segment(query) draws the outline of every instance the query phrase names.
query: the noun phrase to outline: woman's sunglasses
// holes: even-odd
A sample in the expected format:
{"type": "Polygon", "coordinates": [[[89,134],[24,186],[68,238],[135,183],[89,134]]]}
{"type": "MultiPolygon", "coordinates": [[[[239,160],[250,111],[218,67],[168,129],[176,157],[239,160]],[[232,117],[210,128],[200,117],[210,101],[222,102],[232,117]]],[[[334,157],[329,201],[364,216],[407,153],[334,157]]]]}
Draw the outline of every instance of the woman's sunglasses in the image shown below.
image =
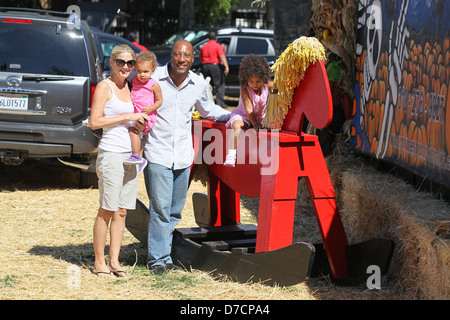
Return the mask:
{"type": "Polygon", "coordinates": [[[114,59],[114,60],[118,67],[123,67],[125,64],[126,63],[129,68],[131,68],[135,66],[135,60],[124,61],[123,59],[114,59]]]}

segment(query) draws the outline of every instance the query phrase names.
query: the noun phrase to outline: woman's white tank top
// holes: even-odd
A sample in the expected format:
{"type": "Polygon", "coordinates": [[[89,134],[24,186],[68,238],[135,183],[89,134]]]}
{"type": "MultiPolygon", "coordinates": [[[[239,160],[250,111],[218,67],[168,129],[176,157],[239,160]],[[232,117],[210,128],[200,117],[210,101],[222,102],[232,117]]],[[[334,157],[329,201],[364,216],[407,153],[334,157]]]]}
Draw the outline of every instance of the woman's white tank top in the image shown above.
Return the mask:
{"type": "MultiPolygon", "coordinates": [[[[99,149],[112,152],[131,152],[131,143],[129,133],[129,121],[125,121],[113,126],[103,128],[103,133],[99,145],[99,149]]],[[[111,88],[112,95],[111,99],[106,102],[104,110],[104,117],[111,117],[123,114],[134,113],[134,108],[132,102],[123,102],[116,96],[112,87],[108,80],[105,80],[111,88]]]]}

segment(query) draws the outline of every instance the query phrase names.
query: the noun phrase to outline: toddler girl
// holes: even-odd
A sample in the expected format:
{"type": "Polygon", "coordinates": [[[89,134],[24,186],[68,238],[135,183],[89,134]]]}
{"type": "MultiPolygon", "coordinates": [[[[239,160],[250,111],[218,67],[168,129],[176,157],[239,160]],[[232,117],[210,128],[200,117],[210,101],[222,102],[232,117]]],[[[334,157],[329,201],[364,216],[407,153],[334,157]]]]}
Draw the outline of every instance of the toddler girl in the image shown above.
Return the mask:
{"type": "MultiPolygon", "coordinates": [[[[135,113],[145,113],[149,116],[150,120],[146,121],[145,128],[143,132],[143,136],[147,134],[150,128],[154,126],[157,116],[157,109],[162,105],[162,93],[159,85],[154,79],[150,79],[157,66],[156,55],[150,51],[142,51],[136,55],[136,74],[132,79],[131,97],[133,102],[135,113]]],[[[126,164],[139,164],[138,174],[140,174],[147,164],[147,160],[142,158],[143,150],[143,145],[139,131],[136,127],[131,126],[129,131],[132,147],[132,155],[123,162],[126,164]]]]}
{"type": "Polygon", "coordinates": [[[239,136],[243,128],[253,127],[257,132],[261,127],[261,122],[265,114],[265,108],[267,104],[268,95],[272,88],[273,83],[270,79],[271,70],[266,59],[253,53],[243,58],[239,69],[240,93],[239,105],[232,111],[229,121],[226,124],[227,127],[232,127],[233,131],[230,137],[230,143],[224,165],[234,167],[236,160],[236,152],[239,136]]]}

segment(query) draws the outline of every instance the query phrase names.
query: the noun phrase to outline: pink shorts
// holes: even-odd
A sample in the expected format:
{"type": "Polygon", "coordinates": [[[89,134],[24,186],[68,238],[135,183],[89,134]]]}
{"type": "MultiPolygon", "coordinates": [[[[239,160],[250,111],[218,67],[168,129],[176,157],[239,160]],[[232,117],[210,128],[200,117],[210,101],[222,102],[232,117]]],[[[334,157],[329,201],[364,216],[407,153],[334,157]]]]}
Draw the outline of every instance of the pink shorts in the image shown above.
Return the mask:
{"type": "MultiPolygon", "coordinates": [[[[232,127],[233,122],[236,120],[240,120],[244,122],[248,127],[251,127],[251,123],[246,112],[244,114],[235,109],[234,109],[231,114],[230,119],[227,121],[226,126],[227,127],[232,127]]],[[[256,119],[258,123],[261,123],[264,117],[264,115],[256,115],[256,119]]]]}

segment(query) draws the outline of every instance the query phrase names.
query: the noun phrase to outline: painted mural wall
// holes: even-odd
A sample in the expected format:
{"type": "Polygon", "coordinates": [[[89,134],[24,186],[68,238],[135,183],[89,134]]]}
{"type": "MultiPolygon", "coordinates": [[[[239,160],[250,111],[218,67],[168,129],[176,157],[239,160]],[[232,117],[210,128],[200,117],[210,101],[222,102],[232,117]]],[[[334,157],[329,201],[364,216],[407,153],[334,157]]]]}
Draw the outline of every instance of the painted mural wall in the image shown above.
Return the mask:
{"type": "Polygon", "coordinates": [[[352,124],[352,146],[362,152],[400,165],[419,175],[450,187],[450,92],[449,88],[450,72],[450,0],[359,0],[357,39],[357,65],[354,107],[354,116],[352,124]]]}

